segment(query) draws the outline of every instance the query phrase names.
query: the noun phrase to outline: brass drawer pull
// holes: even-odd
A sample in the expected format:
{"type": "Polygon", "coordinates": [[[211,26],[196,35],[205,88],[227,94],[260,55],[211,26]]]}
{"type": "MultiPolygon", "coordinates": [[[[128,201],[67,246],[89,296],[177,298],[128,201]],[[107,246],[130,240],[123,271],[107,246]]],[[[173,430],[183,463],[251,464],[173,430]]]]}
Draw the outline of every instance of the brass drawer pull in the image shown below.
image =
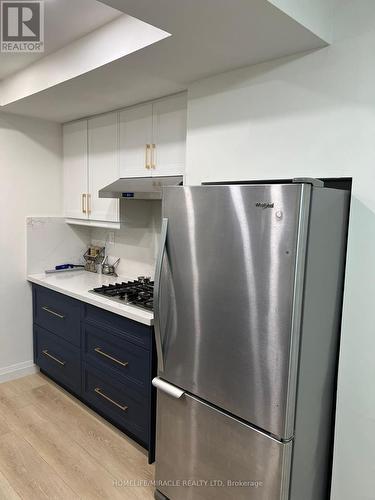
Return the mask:
{"type": "Polygon", "coordinates": [[[86,204],[86,194],[82,194],[82,211],[85,215],[87,213],[86,204]]]}
{"type": "Polygon", "coordinates": [[[50,358],[59,364],[59,365],[63,366],[67,363],[60,360],[53,356],[54,355],[49,354],[48,350],[43,350],[42,353],[46,356],[50,358]]]}
{"type": "Polygon", "coordinates": [[[64,319],[65,317],[65,316],[58,313],[50,309],[46,306],[43,306],[42,309],[47,312],[51,314],[60,318],[60,319],[64,319]]]}
{"type": "Polygon", "coordinates": [[[151,152],[151,146],[150,144],[146,144],[145,155],[145,167],[146,169],[150,169],[151,168],[150,161],[149,157],[151,152]]]}
{"type": "Polygon", "coordinates": [[[155,159],[155,154],[156,146],[155,144],[151,144],[151,163],[150,167],[151,169],[155,169],[156,168],[155,159]]]}
{"type": "Polygon", "coordinates": [[[103,356],[124,367],[127,367],[129,363],[125,361],[125,362],[119,360],[106,353],[102,351],[100,347],[96,347],[94,350],[94,351],[103,356]]]}
{"type": "Polygon", "coordinates": [[[99,394],[100,396],[108,401],[123,411],[127,411],[128,407],[129,406],[123,406],[118,403],[110,398],[102,392],[100,388],[97,387],[94,389],[95,393],[99,394]]]}
{"type": "Polygon", "coordinates": [[[90,215],[92,211],[91,208],[91,194],[87,194],[87,213],[90,215]]]}

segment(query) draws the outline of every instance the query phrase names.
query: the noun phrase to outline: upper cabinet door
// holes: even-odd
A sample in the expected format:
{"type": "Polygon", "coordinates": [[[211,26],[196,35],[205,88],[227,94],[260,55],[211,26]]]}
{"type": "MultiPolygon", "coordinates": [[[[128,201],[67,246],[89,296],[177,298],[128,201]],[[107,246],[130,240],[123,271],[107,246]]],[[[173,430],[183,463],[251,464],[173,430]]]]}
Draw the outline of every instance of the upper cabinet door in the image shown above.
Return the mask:
{"type": "Polygon", "coordinates": [[[120,177],[119,170],[118,147],[118,113],[114,112],[89,119],[88,124],[88,152],[89,178],[88,201],[89,218],[93,220],[102,221],[115,222],[119,222],[119,200],[113,199],[101,199],[98,195],[99,190],[118,179],[120,177]]]}
{"type": "Polygon", "coordinates": [[[87,192],[88,173],[87,156],[87,120],[64,124],[63,131],[64,176],[64,215],[69,218],[88,219],[87,192]]]}
{"type": "Polygon", "coordinates": [[[146,177],[151,175],[151,154],[152,132],[152,104],[146,104],[127,109],[120,113],[120,169],[121,177],[146,177]]]}
{"type": "Polygon", "coordinates": [[[185,168],[186,144],[187,114],[187,103],[185,94],[172,96],[153,103],[153,146],[152,175],[157,176],[177,175],[184,174],[185,168]]]}

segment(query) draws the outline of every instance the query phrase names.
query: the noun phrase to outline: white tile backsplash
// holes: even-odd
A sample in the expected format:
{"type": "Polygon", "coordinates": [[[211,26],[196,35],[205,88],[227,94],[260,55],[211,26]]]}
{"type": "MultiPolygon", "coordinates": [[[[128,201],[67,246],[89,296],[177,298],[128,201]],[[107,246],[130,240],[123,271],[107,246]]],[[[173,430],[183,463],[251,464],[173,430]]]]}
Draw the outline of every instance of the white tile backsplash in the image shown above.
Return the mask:
{"type": "Polygon", "coordinates": [[[108,255],[112,258],[121,258],[117,271],[121,275],[133,276],[144,275],[154,276],[155,263],[157,254],[159,237],[161,228],[161,201],[133,200],[120,200],[121,221],[125,221],[121,224],[121,229],[117,230],[97,228],[91,228],[91,243],[97,245],[106,246],[108,255]],[[109,244],[110,236],[110,232],[114,233],[114,244],[109,244]]]}
{"type": "Polygon", "coordinates": [[[83,254],[90,242],[91,235],[88,227],[70,225],[66,224],[64,217],[27,217],[26,222],[27,233],[26,246],[27,274],[32,274],[41,273],[48,269],[53,269],[56,265],[69,263],[74,264],[80,264],[84,263],[83,254]]]}
{"type": "Polygon", "coordinates": [[[154,272],[161,226],[161,201],[131,200],[121,200],[120,204],[122,224],[119,230],[108,229],[66,224],[64,217],[27,217],[27,274],[36,274],[55,267],[55,265],[67,263],[84,263],[83,255],[90,244],[102,246],[106,246],[107,254],[112,261],[120,257],[120,262],[117,270],[117,274],[132,277],[142,275],[154,277],[154,272]],[[114,233],[114,243],[110,244],[110,233],[114,233]]]}

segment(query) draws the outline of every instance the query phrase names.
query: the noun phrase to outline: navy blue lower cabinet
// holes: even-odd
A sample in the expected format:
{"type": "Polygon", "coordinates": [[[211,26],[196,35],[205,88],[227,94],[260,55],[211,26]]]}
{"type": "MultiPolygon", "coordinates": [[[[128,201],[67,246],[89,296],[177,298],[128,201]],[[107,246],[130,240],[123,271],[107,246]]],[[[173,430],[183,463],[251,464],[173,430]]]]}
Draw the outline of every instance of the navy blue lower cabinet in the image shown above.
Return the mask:
{"type": "Polygon", "coordinates": [[[125,384],[133,383],[137,389],[139,393],[147,394],[151,376],[150,369],[150,359],[151,352],[130,342],[120,333],[113,333],[108,327],[104,328],[88,323],[83,323],[82,328],[82,344],[84,360],[93,365],[98,369],[111,375],[114,379],[123,378],[125,384]]]}
{"type": "Polygon", "coordinates": [[[134,385],[128,384],[120,379],[104,373],[85,363],[84,368],[83,399],[88,402],[90,406],[109,419],[113,423],[121,429],[128,433],[144,446],[148,446],[149,438],[148,418],[149,414],[149,399],[139,392],[134,385]]]}
{"type": "Polygon", "coordinates": [[[69,389],[77,395],[81,395],[81,358],[80,349],[65,341],[48,331],[34,324],[34,329],[36,353],[36,364],[40,367],[42,371],[50,376],[57,382],[69,389]]]}
{"type": "Polygon", "coordinates": [[[82,313],[82,303],[79,301],[41,286],[33,285],[33,298],[34,322],[40,326],[78,347],[80,347],[80,342],[81,338],[80,331],[80,325],[82,313]]]}
{"type": "Polygon", "coordinates": [[[154,462],[155,446],[156,394],[151,382],[156,373],[157,362],[153,328],[125,318],[40,286],[33,284],[34,338],[34,360],[43,373],[47,375],[147,449],[149,453],[149,463],[154,462]]]}
{"type": "Polygon", "coordinates": [[[88,323],[94,324],[104,328],[109,328],[112,332],[116,332],[130,342],[146,349],[150,350],[152,346],[152,327],[147,326],[137,322],[112,313],[108,311],[86,304],[85,307],[84,320],[88,323]]]}

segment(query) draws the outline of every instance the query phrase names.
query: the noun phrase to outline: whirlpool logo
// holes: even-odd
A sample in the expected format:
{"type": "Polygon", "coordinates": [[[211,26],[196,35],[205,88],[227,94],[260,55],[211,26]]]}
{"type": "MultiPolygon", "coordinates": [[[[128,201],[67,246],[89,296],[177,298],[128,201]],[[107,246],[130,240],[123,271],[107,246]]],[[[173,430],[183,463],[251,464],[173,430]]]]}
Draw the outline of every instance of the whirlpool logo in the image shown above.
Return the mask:
{"type": "Polygon", "coordinates": [[[17,1],[1,1],[1,52],[17,53],[44,52],[44,2],[31,0],[17,1]]]}
{"type": "Polygon", "coordinates": [[[254,205],[258,208],[267,209],[273,209],[274,207],[274,203],[264,202],[258,202],[254,205]]]}

